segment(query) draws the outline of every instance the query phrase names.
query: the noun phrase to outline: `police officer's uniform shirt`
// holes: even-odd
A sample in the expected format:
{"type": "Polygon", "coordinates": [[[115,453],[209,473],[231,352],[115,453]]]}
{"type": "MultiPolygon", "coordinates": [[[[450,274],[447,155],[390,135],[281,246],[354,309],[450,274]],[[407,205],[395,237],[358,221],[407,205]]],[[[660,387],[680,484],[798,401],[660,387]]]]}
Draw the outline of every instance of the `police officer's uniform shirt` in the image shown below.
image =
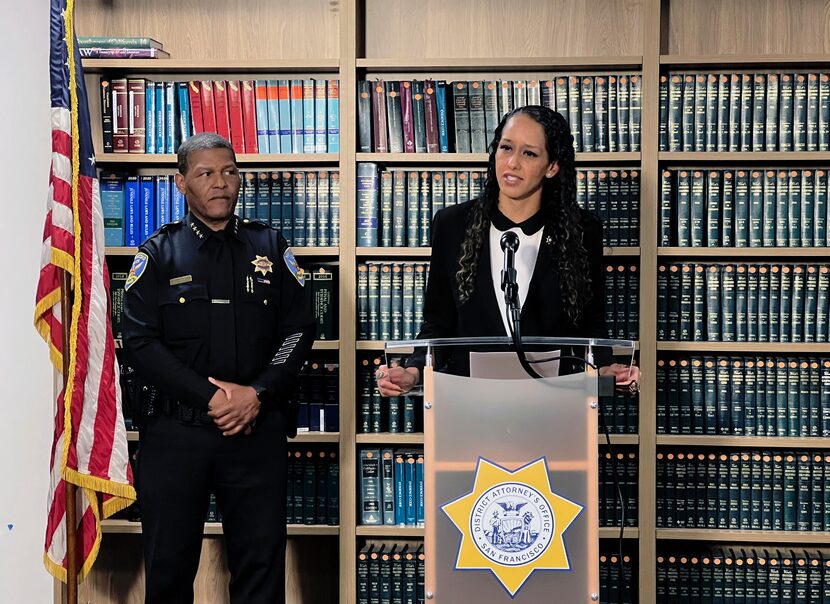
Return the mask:
{"type": "Polygon", "coordinates": [[[128,359],[139,375],[170,398],[204,409],[217,390],[206,378],[211,377],[244,385],[256,384],[266,387],[267,397],[279,400],[289,396],[314,337],[314,322],[302,283],[302,275],[285,240],[277,231],[262,223],[241,221],[234,215],[222,231],[214,232],[189,212],[182,221],[164,226],[141,246],[127,281],[124,308],[124,333],[128,359]]]}
{"type": "Polygon", "coordinates": [[[536,262],[543,234],[544,218],[541,211],[519,224],[513,222],[496,208],[491,215],[491,223],[489,235],[491,275],[494,288],[506,334],[510,335],[510,328],[508,322],[507,308],[501,286],[501,273],[504,267],[504,253],[501,249],[501,237],[505,231],[514,231],[519,237],[519,246],[515,255],[515,265],[517,276],[518,292],[520,307],[524,305],[536,262]]]}

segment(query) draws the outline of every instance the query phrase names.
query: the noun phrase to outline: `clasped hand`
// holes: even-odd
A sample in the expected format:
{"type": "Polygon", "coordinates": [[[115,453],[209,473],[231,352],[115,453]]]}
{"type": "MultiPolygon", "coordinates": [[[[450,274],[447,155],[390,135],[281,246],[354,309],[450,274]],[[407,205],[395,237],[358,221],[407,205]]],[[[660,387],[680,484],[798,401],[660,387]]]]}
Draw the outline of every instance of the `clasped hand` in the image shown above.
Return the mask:
{"type": "Polygon", "coordinates": [[[252,425],[259,413],[261,404],[253,387],[240,385],[235,383],[218,380],[211,377],[208,381],[219,388],[208,404],[208,414],[225,436],[233,436],[244,430],[244,434],[249,435],[252,431],[252,425]]]}

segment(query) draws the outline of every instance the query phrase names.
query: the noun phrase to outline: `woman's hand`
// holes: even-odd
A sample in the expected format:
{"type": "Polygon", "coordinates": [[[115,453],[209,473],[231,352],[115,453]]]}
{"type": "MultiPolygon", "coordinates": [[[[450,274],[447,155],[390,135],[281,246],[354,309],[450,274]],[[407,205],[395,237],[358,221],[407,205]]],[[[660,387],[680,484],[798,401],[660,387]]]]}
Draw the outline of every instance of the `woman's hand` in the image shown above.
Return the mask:
{"type": "Polygon", "coordinates": [[[405,368],[397,366],[390,368],[385,365],[381,365],[375,372],[375,376],[380,394],[385,397],[404,395],[418,383],[420,378],[420,373],[418,369],[414,367],[405,368]]]}
{"type": "Polygon", "coordinates": [[[631,392],[635,392],[639,391],[640,370],[638,366],[634,365],[630,366],[625,364],[615,363],[608,366],[600,367],[598,373],[602,376],[615,376],[616,387],[627,386],[631,392]]]}

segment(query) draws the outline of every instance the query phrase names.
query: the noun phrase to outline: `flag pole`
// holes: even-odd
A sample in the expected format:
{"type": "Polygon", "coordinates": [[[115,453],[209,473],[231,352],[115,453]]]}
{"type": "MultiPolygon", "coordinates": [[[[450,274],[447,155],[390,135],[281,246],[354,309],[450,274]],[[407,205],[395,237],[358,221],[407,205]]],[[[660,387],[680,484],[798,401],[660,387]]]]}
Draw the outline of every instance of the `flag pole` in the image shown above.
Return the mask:
{"type": "MultiPolygon", "coordinates": [[[[65,491],[65,513],[67,569],[66,592],[66,604],[78,604],[78,576],[79,572],[78,563],[77,530],[76,490],[76,485],[64,479],[65,491]]],[[[63,380],[64,392],[69,374],[70,360],[70,332],[72,321],[72,303],[71,276],[66,270],[61,270],[61,313],[63,380]]]]}

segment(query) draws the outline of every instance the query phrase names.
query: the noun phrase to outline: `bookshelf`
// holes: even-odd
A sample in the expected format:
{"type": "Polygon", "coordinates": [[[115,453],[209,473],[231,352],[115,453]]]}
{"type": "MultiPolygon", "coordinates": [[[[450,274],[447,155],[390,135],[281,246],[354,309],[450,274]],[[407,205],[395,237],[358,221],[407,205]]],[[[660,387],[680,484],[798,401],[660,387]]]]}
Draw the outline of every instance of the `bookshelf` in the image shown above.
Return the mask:
{"type": "MultiPolygon", "coordinates": [[[[97,164],[108,170],[174,170],[175,155],[101,154],[100,103],[95,92],[101,75],[131,75],[159,80],[306,76],[340,79],[341,146],[339,154],[239,155],[243,168],[338,168],[341,180],[341,242],[339,247],[295,248],[297,256],[338,261],[339,273],[339,340],[316,342],[315,349],[336,352],[340,366],[340,433],[301,433],[292,443],[337,443],[340,462],[340,527],[289,527],[287,574],[288,602],[356,602],[356,557],[359,544],[370,541],[422,539],[423,528],[357,526],[357,452],[366,445],[418,446],[423,443],[423,434],[356,434],[357,353],[384,350],[381,342],[356,341],[356,263],[371,259],[427,260],[430,248],[357,248],[355,207],[356,167],[362,161],[397,167],[484,168],[486,154],[357,153],[357,81],[367,79],[547,79],[556,73],[593,74],[625,70],[642,74],[641,151],[634,153],[579,153],[578,165],[639,167],[641,180],[640,246],[605,249],[606,258],[635,258],[639,264],[640,296],[639,360],[643,371],[638,434],[611,435],[612,444],[636,448],[639,462],[638,527],[624,529],[628,548],[635,547],[639,602],[656,601],[655,572],[658,546],[670,542],[755,543],[820,545],[830,540],[827,534],[656,529],[655,489],[656,453],[662,446],[830,449],[829,439],[656,435],[656,367],[659,354],[684,353],[830,355],[830,344],[656,341],[656,288],[658,263],[699,259],[741,262],[798,259],[820,263],[826,248],[686,248],[658,246],[660,171],[666,167],[817,166],[830,160],[829,152],[660,152],[659,147],[659,76],[670,71],[788,71],[830,68],[830,45],[822,28],[826,20],[827,0],[745,2],[738,0],[614,0],[597,5],[589,0],[524,0],[507,10],[499,0],[463,2],[388,0],[204,0],[194,9],[191,3],[160,2],[122,3],[82,0],[75,11],[78,34],[145,35],[161,40],[174,58],[167,60],[85,60],[97,164]]],[[[107,522],[105,542],[92,576],[81,585],[81,596],[92,601],[132,601],[141,591],[141,551],[135,526],[107,522]]],[[[224,602],[228,577],[218,527],[208,525],[197,585],[197,601],[224,602]]],[[[124,263],[136,248],[107,248],[107,254],[124,263]]],[[[619,529],[602,528],[600,538],[616,540],[619,529]]]]}

